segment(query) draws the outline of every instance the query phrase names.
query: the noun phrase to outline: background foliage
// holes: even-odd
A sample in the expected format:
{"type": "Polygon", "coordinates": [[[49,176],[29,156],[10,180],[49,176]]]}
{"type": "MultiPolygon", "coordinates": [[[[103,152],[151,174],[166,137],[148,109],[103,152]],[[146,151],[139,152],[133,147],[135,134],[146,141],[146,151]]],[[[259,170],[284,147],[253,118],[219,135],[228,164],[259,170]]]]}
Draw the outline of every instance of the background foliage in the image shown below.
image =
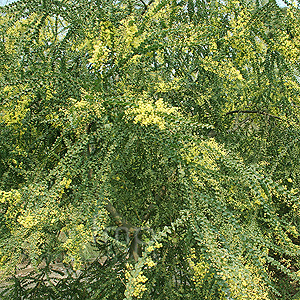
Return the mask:
{"type": "Polygon", "coordinates": [[[289,299],[296,299],[299,288],[299,69],[299,10],[292,2],[282,9],[272,0],[267,2],[238,0],[216,1],[186,0],[176,1],[45,0],[41,1],[21,0],[1,8],[0,29],[0,127],[0,175],[0,275],[2,279],[0,294],[3,299],[289,299]]]}

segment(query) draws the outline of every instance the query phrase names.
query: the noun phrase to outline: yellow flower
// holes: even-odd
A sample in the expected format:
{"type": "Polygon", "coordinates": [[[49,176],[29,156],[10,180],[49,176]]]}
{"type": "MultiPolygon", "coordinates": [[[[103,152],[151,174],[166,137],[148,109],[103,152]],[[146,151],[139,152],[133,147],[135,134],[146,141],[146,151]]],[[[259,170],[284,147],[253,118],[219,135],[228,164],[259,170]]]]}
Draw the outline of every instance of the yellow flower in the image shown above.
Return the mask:
{"type": "Polygon", "coordinates": [[[150,246],[146,248],[147,253],[148,252],[150,252],[154,251],[154,247],[152,246],[150,246]]]}
{"type": "Polygon", "coordinates": [[[156,248],[161,248],[162,247],[162,243],[160,243],[156,242],[154,246],[156,248]]]}
{"type": "Polygon", "coordinates": [[[151,258],[147,258],[146,261],[146,263],[144,263],[150,267],[152,267],[156,265],[156,262],[155,264],[151,258]]]}

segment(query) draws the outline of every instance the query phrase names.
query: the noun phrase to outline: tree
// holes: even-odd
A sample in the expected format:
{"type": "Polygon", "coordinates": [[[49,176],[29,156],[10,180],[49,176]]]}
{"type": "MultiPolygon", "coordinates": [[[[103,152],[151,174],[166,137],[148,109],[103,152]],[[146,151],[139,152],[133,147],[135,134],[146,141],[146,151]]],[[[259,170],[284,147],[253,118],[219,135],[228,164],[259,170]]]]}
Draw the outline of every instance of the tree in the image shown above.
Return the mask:
{"type": "Polygon", "coordinates": [[[273,0],[263,4],[245,1],[132,1],[124,2],[87,0],[65,1],[26,1],[15,2],[1,10],[1,64],[0,68],[1,96],[1,219],[0,258],[2,275],[7,281],[2,289],[3,299],[188,299],[286,299],[297,292],[299,277],[299,190],[299,150],[299,93],[299,11],[292,4],[281,10],[273,0]],[[36,270],[22,277],[16,269],[30,263],[36,270]],[[54,261],[63,261],[66,271],[57,270],[54,261]]]}

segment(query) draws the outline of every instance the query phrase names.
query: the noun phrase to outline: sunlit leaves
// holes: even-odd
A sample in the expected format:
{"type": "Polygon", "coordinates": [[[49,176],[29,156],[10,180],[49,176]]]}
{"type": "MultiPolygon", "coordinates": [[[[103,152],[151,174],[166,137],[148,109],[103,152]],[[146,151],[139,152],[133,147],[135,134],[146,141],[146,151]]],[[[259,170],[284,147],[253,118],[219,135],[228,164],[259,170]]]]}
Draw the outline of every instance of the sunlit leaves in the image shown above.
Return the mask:
{"type": "MultiPolygon", "coordinates": [[[[50,274],[50,264],[58,259],[70,269],[81,269],[82,279],[80,286],[71,273],[64,279],[57,279],[56,297],[66,297],[64,282],[70,282],[74,294],[97,299],[141,298],[148,299],[269,299],[278,294],[275,278],[289,278],[298,284],[299,226],[299,201],[298,197],[299,169],[299,153],[298,11],[293,6],[282,10],[272,1],[263,4],[241,1],[139,1],[129,2],[73,1],[20,1],[3,11],[1,18],[2,58],[0,67],[1,99],[1,177],[0,209],[1,215],[0,262],[6,276],[16,275],[13,268],[23,263],[35,265],[37,274],[50,274]],[[47,271],[40,266],[45,262],[47,271]]],[[[21,283],[21,291],[38,299],[43,291],[37,286],[32,289],[25,284],[26,275],[21,283]]],[[[9,287],[12,293],[18,285],[9,287]]]]}

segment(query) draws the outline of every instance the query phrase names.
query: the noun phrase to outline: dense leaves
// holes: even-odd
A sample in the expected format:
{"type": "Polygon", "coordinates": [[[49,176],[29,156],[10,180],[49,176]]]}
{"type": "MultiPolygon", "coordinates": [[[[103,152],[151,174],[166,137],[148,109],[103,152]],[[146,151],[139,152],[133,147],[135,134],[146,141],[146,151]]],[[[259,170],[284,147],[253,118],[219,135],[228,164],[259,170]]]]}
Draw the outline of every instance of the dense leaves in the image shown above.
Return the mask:
{"type": "Polygon", "coordinates": [[[1,298],[10,299],[291,299],[299,290],[299,105],[299,11],[292,2],[282,9],[273,1],[263,3],[248,1],[118,1],[28,1],[22,0],[1,8],[0,31],[1,37],[0,90],[0,162],[0,236],[1,298]]]}

